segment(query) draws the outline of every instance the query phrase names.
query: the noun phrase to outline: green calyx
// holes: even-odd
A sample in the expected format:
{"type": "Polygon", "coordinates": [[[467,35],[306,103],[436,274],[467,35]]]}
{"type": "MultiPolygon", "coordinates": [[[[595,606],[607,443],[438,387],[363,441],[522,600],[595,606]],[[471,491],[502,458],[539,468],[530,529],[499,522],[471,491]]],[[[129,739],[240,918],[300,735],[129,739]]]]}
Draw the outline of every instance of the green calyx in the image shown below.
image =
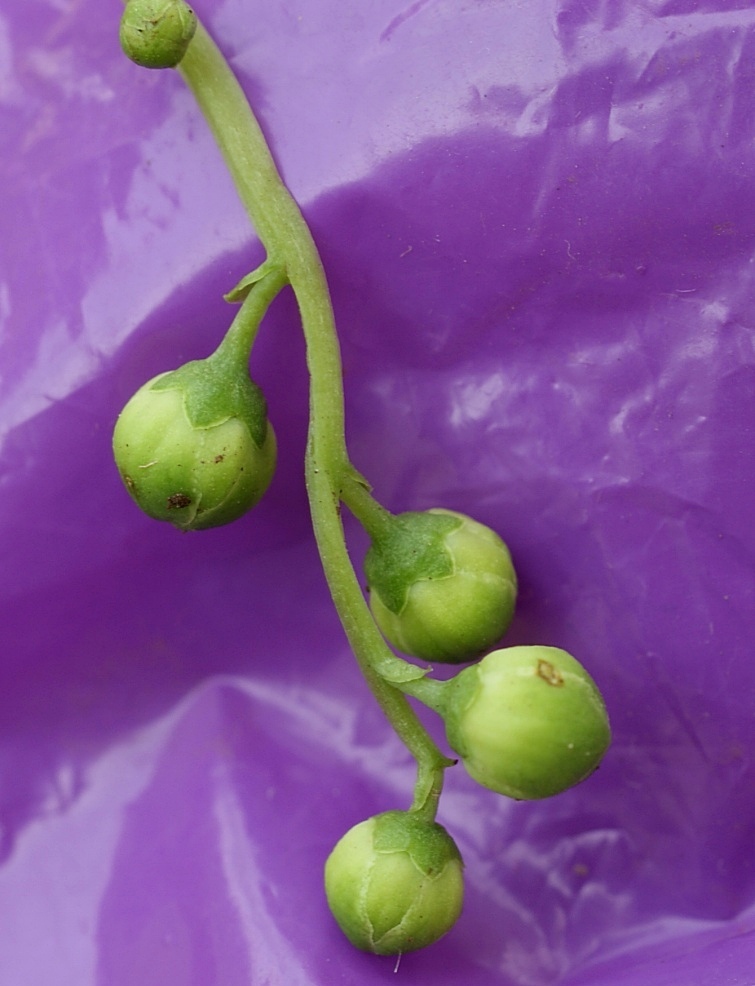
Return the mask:
{"type": "Polygon", "coordinates": [[[272,480],[276,459],[275,435],[268,421],[264,396],[245,370],[216,355],[208,359],[189,363],[176,370],[156,377],[139,389],[122,411],[114,428],[113,447],[117,466],[129,494],[150,517],[166,521],[183,530],[196,530],[223,525],[240,517],[259,501],[272,480]]]}
{"type": "Polygon", "coordinates": [[[440,509],[433,509],[423,513],[409,512],[392,518],[385,532],[375,539],[364,561],[373,616],[387,639],[400,651],[431,662],[459,663],[477,657],[500,639],[513,618],[517,589],[517,581],[510,554],[504,542],[489,528],[462,514],[440,509]]]}
{"type": "Polygon", "coordinates": [[[385,607],[395,614],[400,614],[405,608],[412,585],[421,580],[438,579],[450,576],[454,570],[453,558],[444,543],[447,534],[461,526],[461,517],[446,513],[429,511],[425,512],[407,512],[395,516],[385,534],[378,540],[374,541],[365,558],[365,572],[371,591],[378,592],[385,607]]]}
{"type": "Polygon", "coordinates": [[[191,7],[182,0],[128,0],[121,19],[119,36],[122,49],[127,57],[142,67],[159,69],[177,67],[185,54],[197,28],[197,17],[191,7]]]}
{"type": "Polygon", "coordinates": [[[597,768],[610,742],[610,728],[603,698],[588,672],[570,655],[561,649],[542,646],[519,646],[490,652],[478,665],[464,670],[444,686],[440,711],[444,718],[449,745],[460,755],[469,774],[481,784],[497,792],[519,800],[545,798],[559,793],[582,781],[597,768]]]}
{"type": "Polygon", "coordinates": [[[373,831],[373,845],[376,852],[381,853],[404,852],[408,854],[414,866],[425,876],[433,877],[441,873],[450,860],[461,862],[461,856],[455,843],[442,826],[434,822],[428,823],[409,812],[394,810],[385,812],[375,817],[375,825],[373,831]]]}
{"type": "Polygon", "coordinates": [[[206,359],[191,361],[155,380],[152,385],[152,390],[180,390],[184,396],[184,405],[187,418],[194,428],[205,429],[221,424],[230,418],[235,418],[244,423],[257,446],[261,448],[264,443],[268,426],[266,401],[261,390],[233,360],[223,358],[219,352],[206,359]]]}
{"type": "Polygon", "coordinates": [[[399,954],[421,948],[438,940],[452,927],[460,914],[463,901],[463,863],[457,847],[447,831],[437,823],[424,821],[410,812],[390,811],[371,818],[353,827],[336,845],[325,865],[325,889],[330,908],[342,930],[356,947],[378,954],[399,954]]]}

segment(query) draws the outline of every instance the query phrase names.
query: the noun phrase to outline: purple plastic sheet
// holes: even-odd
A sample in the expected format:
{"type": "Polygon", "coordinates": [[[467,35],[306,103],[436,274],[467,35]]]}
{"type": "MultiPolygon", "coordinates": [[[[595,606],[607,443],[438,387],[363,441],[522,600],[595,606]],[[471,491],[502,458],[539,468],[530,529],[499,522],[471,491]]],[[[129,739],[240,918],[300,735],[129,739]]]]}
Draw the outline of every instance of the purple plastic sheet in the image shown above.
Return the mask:
{"type": "MultiPolygon", "coordinates": [[[[341,833],[368,815],[410,803],[414,767],[360,679],[325,589],[312,539],[302,474],[308,395],[300,328],[289,296],[275,302],[254,353],[253,372],[267,394],[280,445],[280,468],[264,502],[235,526],[186,536],[142,517],[123,491],[110,456],[111,427],[123,403],[147,377],[213,350],[233,314],[221,297],[262,255],[207,130],[177,74],[141,71],[119,54],[117,0],[6,0],[0,10],[0,558],[0,982],[15,986],[322,986],[403,982],[418,986],[751,986],[755,981],[755,724],[754,489],[755,8],[749,0],[388,0],[196,1],[199,12],[235,67],[321,247],[341,330],[351,454],[391,510],[450,506],[494,526],[511,545],[522,587],[509,642],[565,646],[588,667],[607,697],[615,740],[600,771],[579,787],[545,802],[515,804],[474,785],[460,766],[449,771],[439,819],[454,834],[466,861],[467,902],[459,925],[435,947],[396,960],[357,953],[336,928],[322,895],[322,863],[341,833]]],[[[346,522],[357,563],[365,539],[346,522]]]]}

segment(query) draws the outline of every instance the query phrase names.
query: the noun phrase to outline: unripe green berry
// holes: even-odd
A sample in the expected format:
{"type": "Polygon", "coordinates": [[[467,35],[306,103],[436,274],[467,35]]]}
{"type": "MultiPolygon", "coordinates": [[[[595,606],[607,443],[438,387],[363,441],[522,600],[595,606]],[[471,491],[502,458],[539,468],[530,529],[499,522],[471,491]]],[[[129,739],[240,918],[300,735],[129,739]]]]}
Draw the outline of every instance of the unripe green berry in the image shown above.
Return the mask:
{"type": "Polygon", "coordinates": [[[347,938],[358,948],[377,954],[400,954],[432,944],[449,931],[459,917],[463,901],[463,863],[456,844],[444,828],[437,823],[423,821],[410,812],[389,811],[359,823],[347,832],[334,848],[325,865],[325,890],[330,909],[347,938]]]}
{"type": "Polygon", "coordinates": [[[127,56],[138,65],[149,68],[174,68],[181,61],[197,28],[197,17],[191,7],[182,0],[128,0],[121,19],[119,36],[122,49],[127,56]]]}
{"type": "Polygon", "coordinates": [[[400,651],[427,661],[457,663],[473,659],[499,641],[512,619],[516,600],[517,582],[510,554],[502,539],[488,527],[462,514],[442,509],[432,509],[425,512],[408,512],[394,517],[387,534],[374,541],[364,561],[373,616],[388,641],[400,651]]]}
{"type": "Polygon", "coordinates": [[[469,774],[483,786],[516,799],[539,799],[557,794],[580,782],[596,769],[610,742],[610,730],[604,702],[596,684],[578,661],[561,649],[543,646],[518,646],[491,652],[476,666],[465,669],[444,686],[444,701],[440,710],[444,718],[449,744],[461,757],[469,774]]]}
{"type": "Polygon", "coordinates": [[[266,404],[259,388],[247,376],[230,372],[210,359],[189,363],[175,371],[158,376],[139,389],[122,411],[114,428],[113,447],[118,469],[130,495],[149,516],[172,523],[183,530],[198,530],[222,525],[239,518],[258,502],[270,484],[276,463],[276,437],[267,419],[266,404]]]}

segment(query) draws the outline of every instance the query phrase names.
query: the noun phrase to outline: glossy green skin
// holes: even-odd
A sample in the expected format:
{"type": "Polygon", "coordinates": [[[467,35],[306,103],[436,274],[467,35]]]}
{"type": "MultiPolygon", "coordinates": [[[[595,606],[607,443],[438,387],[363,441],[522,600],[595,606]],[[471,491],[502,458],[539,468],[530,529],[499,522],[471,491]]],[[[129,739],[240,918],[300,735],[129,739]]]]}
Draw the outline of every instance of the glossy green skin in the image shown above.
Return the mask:
{"type": "Polygon", "coordinates": [[[121,19],[119,35],[121,46],[127,57],[142,67],[157,69],[177,67],[197,29],[197,17],[193,10],[182,0],[128,0],[121,19]]]}
{"type": "Polygon", "coordinates": [[[426,513],[449,519],[457,519],[458,525],[437,539],[437,558],[425,554],[433,563],[425,576],[415,568],[407,571],[403,594],[399,602],[394,585],[399,579],[401,566],[406,566],[405,555],[398,556],[390,593],[382,588],[380,581],[370,580],[370,603],[374,618],[387,640],[402,652],[430,662],[459,663],[476,658],[500,640],[513,618],[517,592],[517,579],[509,551],[502,539],[489,528],[462,514],[434,508],[426,513]]]}
{"type": "Polygon", "coordinates": [[[153,389],[166,375],[161,375],[143,386],[128,403],[119,417],[114,430],[113,447],[117,466],[128,491],[144,512],[156,519],[166,521],[183,530],[197,530],[223,525],[240,517],[259,501],[271,482],[276,462],[276,445],[274,431],[268,422],[262,448],[257,445],[244,421],[232,416],[204,426],[192,425],[187,417],[183,391],[179,389],[153,389]]]}
{"type": "Polygon", "coordinates": [[[436,941],[450,930],[460,915],[463,901],[463,864],[455,843],[441,825],[419,821],[409,812],[392,811],[375,816],[351,828],[336,845],[325,865],[325,891],[331,911],[346,936],[356,947],[375,954],[392,955],[419,949],[436,941]]]}
{"type": "Polygon", "coordinates": [[[449,744],[460,755],[469,774],[481,784],[497,792],[516,799],[539,799],[557,794],[580,782],[596,769],[610,742],[610,728],[603,699],[591,677],[574,658],[560,648],[521,646],[494,651],[474,667],[463,670],[450,684],[443,711],[449,744]]]}

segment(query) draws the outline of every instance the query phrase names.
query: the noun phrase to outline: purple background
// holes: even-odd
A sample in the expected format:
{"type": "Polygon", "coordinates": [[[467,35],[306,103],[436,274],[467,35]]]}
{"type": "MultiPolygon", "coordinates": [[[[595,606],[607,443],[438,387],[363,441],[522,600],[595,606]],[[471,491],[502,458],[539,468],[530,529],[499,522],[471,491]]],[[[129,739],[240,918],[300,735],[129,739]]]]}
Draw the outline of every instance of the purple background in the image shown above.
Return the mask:
{"type": "MultiPolygon", "coordinates": [[[[112,424],[123,403],[147,377],[214,349],[233,312],[220,298],[261,254],[206,129],[177,75],[136,69],[117,50],[118,0],[4,0],[0,23],[0,981],[15,986],[252,986],[410,983],[414,986],[751,986],[755,981],[755,691],[753,577],[755,366],[755,4],[741,0],[416,0],[197,1],[198,10],[234,64],[322,250],[340,323],[351,453],[391,510],[446,505],[493,525],[510,544],[521,579],[521,602],[508,640],[565,646],[587,666],[605,693],[616,737],[602,769],[581,786],[544,803],[514,804],[474,785],[460,767],[449,772],[440,816],[466,857],[467,897],[463,918],[442,943],[400,961],[358,954],[341,936],[323,902],[321,864],[344,829],[375,812],[409,804],[414,768],[361,682],[326,594],[311,534],[302,477],[307,401],[301,332],[290,297],[277,301],[255,349],[253,372],[266,391],[281,448],[278,474],[263,504],[232,528],[185,536],[142,517],[121,488],[109,451],[112,424]]],[[[365,543],[349,525],[356,558],[365,543]]]]}

